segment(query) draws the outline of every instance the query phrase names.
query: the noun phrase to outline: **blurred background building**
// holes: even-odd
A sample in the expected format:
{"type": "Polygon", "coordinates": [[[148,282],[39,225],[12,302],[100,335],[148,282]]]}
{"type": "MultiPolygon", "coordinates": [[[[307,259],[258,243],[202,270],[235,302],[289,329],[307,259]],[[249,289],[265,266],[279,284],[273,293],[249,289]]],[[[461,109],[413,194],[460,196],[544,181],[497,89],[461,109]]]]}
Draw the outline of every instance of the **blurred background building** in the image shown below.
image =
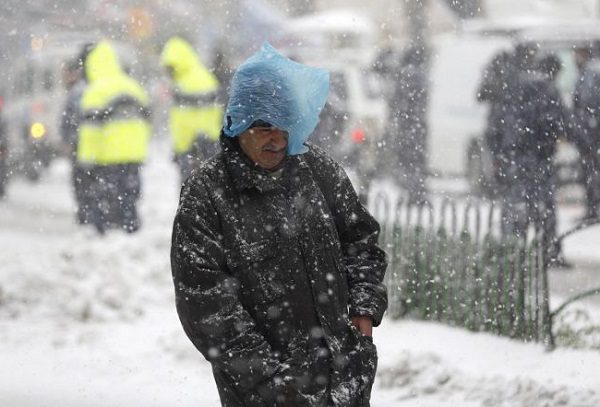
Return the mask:
{"type": "MultiPolygon", "coordinates": [[[[568,21],[597,21],[600,14],[600,0],[369,0],[220,0],[216,2],[207,0],[5,0],[0,3],[0,67],[0,96],[5,95],[7,107],[15,103],[10,97],[22,76],[18,61],[50,48],[64,48],[61,58],[67,59],[83,42],[96,40],[103,37],[125,45],[128,69],[150,90],[155,103],[167,105],[163,91],[164,76],[159,67],[158,56],[166,40],[174,35],[180,35],[192,42],[206,65],[229,72],[258,48],[263,41],[268,40],[291,57],[310,63],[324,65],[347,84],[343,90],[351,105],[344,108],[349,111],[356,111],[356,121],[350,113],[345,132],[360,141],[376,127],[382,132],[386,115],[381,99],[387,98],[385,86],[373,84],[367,70],[377,65],[379,57],[388,53],[394,65],[400,63],[399,53],[409,47],[423,50],[423,55],[431,55],[438,65],[460,58],[470,62],[474,57],[468,48],[453,49],[443,35],[457,35],[470,29],[498,27],[505,31],[519,27],[536,27],[568,21]],[[340,65],[357,66],[354,71],[340,65]],[[365,94],[359,97],[352,96],[352,92],[365,94]]],[[[470,83],[463,86],[463,96],[452,98],[457,105],[440,104],[436,93],[429,103],[435,109],[438,105],[452,121],[467,117],[455,126],[463,134],[480,129],[481,125],[482,107],[476,107],[471,87],[481,73],[481,62],[465,66],[464,73],[455,83],[468,79],[470,83]]],[[[448,133],[450,124],[440,120],[432,124],[432,132],[448,133]]],[[[483,61],[497,48],[481,43],[483,61]]],[[[444,90],[445,83],[434,83],[435,92],[452,93],[444,90]]],[[[158,123],[164,121],[160,105],[155,116],[158,123]]],[[[452,158],[448,163],[458,162],[460,158],[452,158]]]]}
{"type": "Polygon", "coordinates": [[[489,21],[524,20],[563,19],[597,18],[600,13],[599,0],[572,0],[567,2],[560,0],[374,0],[367,2],[356,0],[224,0],[216,2],[205,0],[192,1],[188,0],[68,0],[52,1],[48,0],[28,1],[6,0],[0,3],[0,21],[3,27],[0,37],[4,63],[13,53],[28,48],[32,36],[45,37],[59,31],[98,31],[110,37],[135,41],[147,47],[157,47],[169,36],[175,33],[201,38],[199,45],[220,41],[225,37],[233,41],[248,38],[248,32],[252,31],[251,40],[260,40],[283,27],[283,20],[322,11],[342,8],[357,11],[360,15],[370,19],[379,32],[378,41],[383,42],[392,40],[405,41],[419,31],[437,32],[451,29],[465,19],[484,19],[489,21]]]}

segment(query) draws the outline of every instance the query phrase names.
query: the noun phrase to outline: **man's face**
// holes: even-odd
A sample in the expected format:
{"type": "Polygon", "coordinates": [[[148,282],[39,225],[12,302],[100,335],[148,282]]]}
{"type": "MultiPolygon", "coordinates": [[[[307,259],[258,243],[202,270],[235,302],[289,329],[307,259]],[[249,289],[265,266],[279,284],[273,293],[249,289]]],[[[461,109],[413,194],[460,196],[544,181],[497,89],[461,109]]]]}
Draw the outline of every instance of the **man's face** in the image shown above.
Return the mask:
{"type": "Polygon", "coordinates": [[[164,67],[164,71],[169,78],[169,79],[173,79],[175,74],[175,71],[173,67],[168,65],[164,67]]]}
{"type": "Polygon", "coordinates": [[[239,137],[239,144],[244,153],[255,163],[263,169],[272,171],[278,169],[281,165],[286,155],[288,141],[288,137],[287,133],[274,127],[254,127],[242,133],[239,137]]]}
{"type": "Polygon", "coordinates": [[[66,69],[62,71],[62,73],[63,83],[68,90],[70,88],[79,80],[80,74],[78,71],[70,69],[66,69]]]}

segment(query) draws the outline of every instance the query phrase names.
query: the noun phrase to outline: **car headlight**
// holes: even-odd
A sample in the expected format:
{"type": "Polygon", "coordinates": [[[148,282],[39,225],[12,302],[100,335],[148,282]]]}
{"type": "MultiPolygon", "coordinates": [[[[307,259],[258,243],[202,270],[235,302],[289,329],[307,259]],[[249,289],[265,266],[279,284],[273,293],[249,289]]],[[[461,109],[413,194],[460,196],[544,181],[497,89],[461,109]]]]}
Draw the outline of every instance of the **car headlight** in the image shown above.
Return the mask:
{"type": "Polygon", "coordinates": [[[30,129],[30,133],[33,138],[36,139],[40,139],[44,137],[46,133],[46,128],[42,123],[36,122],[34,123],[33,123],[30,129]]]}

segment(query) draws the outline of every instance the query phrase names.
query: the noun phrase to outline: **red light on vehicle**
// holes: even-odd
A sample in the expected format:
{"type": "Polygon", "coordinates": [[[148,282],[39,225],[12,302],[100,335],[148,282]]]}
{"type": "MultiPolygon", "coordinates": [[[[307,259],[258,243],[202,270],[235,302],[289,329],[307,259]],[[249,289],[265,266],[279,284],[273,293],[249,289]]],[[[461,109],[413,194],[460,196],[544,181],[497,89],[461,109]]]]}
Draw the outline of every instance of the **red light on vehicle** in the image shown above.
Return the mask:
{"type": "Polygon", "coordinates": [[[33,102],[32,105],[32,113],[35,114],[41,114],[45,111],[44,106],[42,102],[33,102]]]}
{"type": "Polygon", "coordinates": [[[366,135],[364,130],[360,128],[355,128],[351,133],[351,138],[353,142],[358,144],[363,143],[366,139],[366,135]]]}
{"type": "Polygon", "coordinates": [[[158,89],[158,93],[161,100],[163,101],[167,101],[171,96],[171,91],[169,85],[166,83],[161,83],[158,89]]]}
{"type": "Polygon", "coordinates": [[[4,98],[0,96],[0,111],[2,111],[4,106],[4,98]]]}

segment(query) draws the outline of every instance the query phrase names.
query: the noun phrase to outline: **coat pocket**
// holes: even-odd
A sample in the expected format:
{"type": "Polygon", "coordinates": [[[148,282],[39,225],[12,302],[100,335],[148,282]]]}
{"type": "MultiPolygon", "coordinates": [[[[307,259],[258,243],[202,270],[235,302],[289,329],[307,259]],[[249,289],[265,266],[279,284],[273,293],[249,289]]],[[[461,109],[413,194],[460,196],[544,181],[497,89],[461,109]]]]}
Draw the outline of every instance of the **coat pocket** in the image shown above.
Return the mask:
{"type": "Polygon", "coordinates": [[[373,342],[372,337],[366,336],[359,334],[359,339],[361,350],[361,372],[362,402],[361,406],[365,407],[369,406],[369,402],[377,368],[378,356],[376,346],[373,342]]]}

